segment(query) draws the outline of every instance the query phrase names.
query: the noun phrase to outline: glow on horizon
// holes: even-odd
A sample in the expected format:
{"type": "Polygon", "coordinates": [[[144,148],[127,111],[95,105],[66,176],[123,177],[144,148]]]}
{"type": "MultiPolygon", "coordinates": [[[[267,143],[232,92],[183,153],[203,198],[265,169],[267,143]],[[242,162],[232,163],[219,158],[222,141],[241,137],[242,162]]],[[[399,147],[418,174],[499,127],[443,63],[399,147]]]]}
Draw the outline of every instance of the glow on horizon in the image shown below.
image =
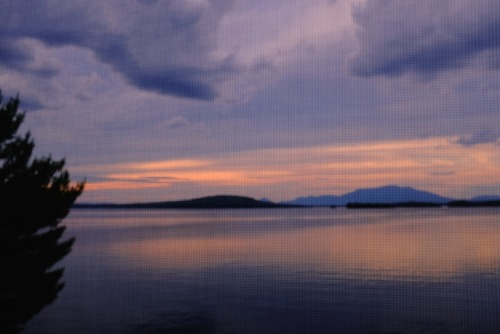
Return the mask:
{"type": "Polygon", "coordinates": [[[500,189],[494,182],[500,174],[500,146],[496,144],[476,145],[473,149],[457,144],[455,137],[439,137],[420,140],[386,141],[382,142],[310,147],[265,149],[225,154],[210,158],[204,157],[181,160],[147,161],[98,166],[75,166],[72,170],[91,173],[86,188],[86,199],[101,198],[108,191],[123,190],[122,200],[170,200],[197,197],[222,193],[258,197],[269,197],[276,200],[282,200],[304,195],[339,194],[357,189],[392,184],[407,186],[435,192],[441,195],[455,197],[462,194],[474,194],[474,189],[493,185],[500,189]],[[134,192],[141,189],[159,189],[161,198],[144,198],[144,194],[138,195],[134,192]]]}
{"type": "Polygon", "coordinates": [[[64,0],[40,1],[6,1],[0,2],[0,11],[23,20],[11,20],[1,26],[0,87],[5,97],[21,95],[21,108],[27,112],[24,127],[36,139],[35,156],[65,157],[73,181],[87,179],[87,187],[79,201],[108,201],[115,202],[173,200],[225,193],[282,200],[302,195],[341,194],[357,189],[392,184],[414,187],[457,198],[486,194],[500,195],[500,125],[500,67],[498,63],[500,14],[500,1],[485,0],[399,1],[373,0],[271,1],[73,1],[69,7],[64,0]]]}

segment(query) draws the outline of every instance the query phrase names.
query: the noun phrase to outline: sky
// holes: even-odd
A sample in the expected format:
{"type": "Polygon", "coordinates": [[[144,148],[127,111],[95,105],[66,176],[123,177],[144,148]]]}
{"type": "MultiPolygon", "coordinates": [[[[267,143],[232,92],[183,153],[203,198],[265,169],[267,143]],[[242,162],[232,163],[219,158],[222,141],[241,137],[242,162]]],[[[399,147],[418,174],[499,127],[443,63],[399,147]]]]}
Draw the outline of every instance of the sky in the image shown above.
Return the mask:
{"type": "Polygon", "coordinates": [[[36,141],[35,155],[64,158],[73,181],[86,180],[86,189],[79,202],[129,202],[185,199],[220,194],[234,194],[279,201],[307,195],[342,194],[356,189],[390,185],[409,186],[456,198],[500,193],[500,4],[499,0],[205,0],[67,1],[63,0],[29,1],[5,0],[0,3],[0,86],[5,98],[19,94],[26,117],[22,131],[30,131],[36,141]]]}

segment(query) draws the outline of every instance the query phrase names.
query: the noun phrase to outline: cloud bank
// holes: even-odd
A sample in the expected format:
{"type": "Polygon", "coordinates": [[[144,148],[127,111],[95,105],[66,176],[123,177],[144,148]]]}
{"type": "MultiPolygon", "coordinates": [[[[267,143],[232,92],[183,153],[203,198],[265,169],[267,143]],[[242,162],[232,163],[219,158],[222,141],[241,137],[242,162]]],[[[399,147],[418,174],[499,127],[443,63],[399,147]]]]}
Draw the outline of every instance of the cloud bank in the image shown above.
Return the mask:
{"type": "Polygon", "coordinates": [[[122,1],[55,1],[1,1],[0,9],[0,65],[17,70],[27,70],[33,58],[32,52],[21,45],[23,40],[35,39],[51,47],[74,46],[91,50],[100,61],[107,64],[122,75],[131,84],[139,88],[169,95],[197,99],[211,100],[217,96],[217,84],[222,81],[236,69],[230,57],[213,56],[213,52],[216,46],[217,27],[223,15],[230,7],[231,2],[226,0],[196,1],[129,1],[125,7],[122,1]]]}
{"type": "Polygon", "coordinates": [[[496,131],[489,129],[491,130],[486,130],[479,132],[477,132],[471,135],[462,137],[457,140],[457,143],[468,147],[480,144],[495,143],[499,140],[500,136],[500,131],[496,131]]]}
{"type": "MultiPolygon", "coordinates": [[[[500,44],[500,2],[493,0],[446,0],[436,1],[432,0],[410,1],[388,0],[371,0],[354,10],[353,16],[359,27],[360,50],[350,63],[352,73],[360,76],[367,77],[380,75],[387,76],[395,76],[410,72],[432,74],[448,69],[463,67],[477,56],[493,50],[498,52],[500,44]]],[[[491,54],[485,65],[493,66],[495,62],[491,54]]]]}
{"type": "Polygon", "coordinates": [[[75,166],[75,179],[89,179],[87,200],[176,199],[219,193],[233,193],[278,199],[287,196],[351,191],[356,188],[392,183],[430,190],[445,189],[468,196],[498,192],[499,186],[491,177],[498,174],[500,76],[500,2],[496,0],[281,0],[139,0],[121,1],[5,0],[0,2],[0,87],[6,97],[20,94],[22,105],[28,112],[24,125],[36,139],[37,155],[66,156],[70,172],[75,166]],[[212,168],[204,167],[170,175],[129,172],[97,172],[92,166],[150,161],[173,161],[189,159],[213,161],[212,168]],[[446,137],[442,150],[419,146],[400,159],[397,153],[383,154],[383,142],[423,141],[446,137]],[[359,145],[370,147],[354,158],[336,150],[334,156],[320,150],[321,166],[313,163],[307,148],[338,146],[350,150],[359,145]],[[272,172],[253,176],[254,171],[272,172]],[[423,151],[436,153],[426,157],[423,151]]]}

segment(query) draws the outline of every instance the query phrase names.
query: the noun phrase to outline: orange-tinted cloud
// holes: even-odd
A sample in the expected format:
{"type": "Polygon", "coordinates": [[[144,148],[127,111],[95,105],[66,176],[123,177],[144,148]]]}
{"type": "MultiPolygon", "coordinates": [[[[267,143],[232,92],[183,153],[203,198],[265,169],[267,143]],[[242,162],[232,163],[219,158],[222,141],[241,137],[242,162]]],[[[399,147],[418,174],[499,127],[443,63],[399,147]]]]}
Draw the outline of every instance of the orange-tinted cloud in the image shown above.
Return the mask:
{"type": "MultiPolygon", "coordinates": [[[[88,182],[87,191],[122,189],[133,189],[156,188],[187,185],[194,186],[209,186],[219,190],[223,189],[240,194],[247,194],[250,186],[255,193],[258,187],[281,190],[291,198],[299,195],[346,192],[357,188],[377,186],[388,184],[408,185],[450,196],[469,187],[484,185],[491,185],[500,173],[500,146],[493,144],[476,145],[472,148],[457,144],[456,138],[440,137],[421,140],[393,141],[312,147],[265,149],[227,154],[214,157],[197,159],[153,161],[102,166],[90,166],[89,173],[96,173],[101,181],[88,182]]],[[[77,168],[80,173],[85,172],[85,167],[77,168]]]]}

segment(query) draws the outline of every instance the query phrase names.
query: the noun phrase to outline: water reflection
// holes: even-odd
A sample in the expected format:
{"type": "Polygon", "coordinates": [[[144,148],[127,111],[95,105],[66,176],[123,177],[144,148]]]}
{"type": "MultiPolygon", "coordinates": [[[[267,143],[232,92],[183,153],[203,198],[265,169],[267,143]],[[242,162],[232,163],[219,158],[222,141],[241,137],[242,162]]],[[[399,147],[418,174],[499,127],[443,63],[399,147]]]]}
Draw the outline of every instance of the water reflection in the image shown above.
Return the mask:
{"type": "Polygon", "coordinates": [[[131,330],[123,331],[128,334],[208,334],[216,334],[214,320],[205,315],[189,312],[176,311],[159,315],[156,319],[136,326],[131,330]]]}
{"type": "Polygon", "coordinates": [[[67,220],[77,241],[65,264],[67,285],[55,303],[40,313],[28,326],[26,334],[105,333],[115,334],[162,333],[196,333],[200,334],[259,333],[267,334],[338,333],[358,334],[377,333],[499,333],[500,247],[499,210],[446,210],[434,209],[365,211],[298,209],[299,210],[129,211],[104,212],[76,211],[67,220]]]}
{"type": "Polygon", "coordinates": [[[500,231],[495,215],[487,215],[476,221],[477,217],[465,215],[444,215],[440,212],[431,210],[424,214],[403,212],[399,215],[372,217],[360,216],[356,219],[368,219],[364,222],[356,221],[343,222],[346,218],[342,213],[317,220],[297,228],[296,224],[288,222],[279,216],[265,224],[276,227],[264,229],[264,233],[256,233],[255,229],[262,231],[250,222],[231,225],[223,221],[205,225],[204,233],[200,234],[200,225],[185,225],[177,230],[168,224],[156,229],[154,233],[131,240],[121,240],[108,245],[108,251],[119,260],[134,266],[158,270],[191,269],[213,267],[229,263],[290,268],[297,270],[311,270],[362,279],[415,279],[447,279],[473,272],[489,272],[500,268],[500,231]]]}

